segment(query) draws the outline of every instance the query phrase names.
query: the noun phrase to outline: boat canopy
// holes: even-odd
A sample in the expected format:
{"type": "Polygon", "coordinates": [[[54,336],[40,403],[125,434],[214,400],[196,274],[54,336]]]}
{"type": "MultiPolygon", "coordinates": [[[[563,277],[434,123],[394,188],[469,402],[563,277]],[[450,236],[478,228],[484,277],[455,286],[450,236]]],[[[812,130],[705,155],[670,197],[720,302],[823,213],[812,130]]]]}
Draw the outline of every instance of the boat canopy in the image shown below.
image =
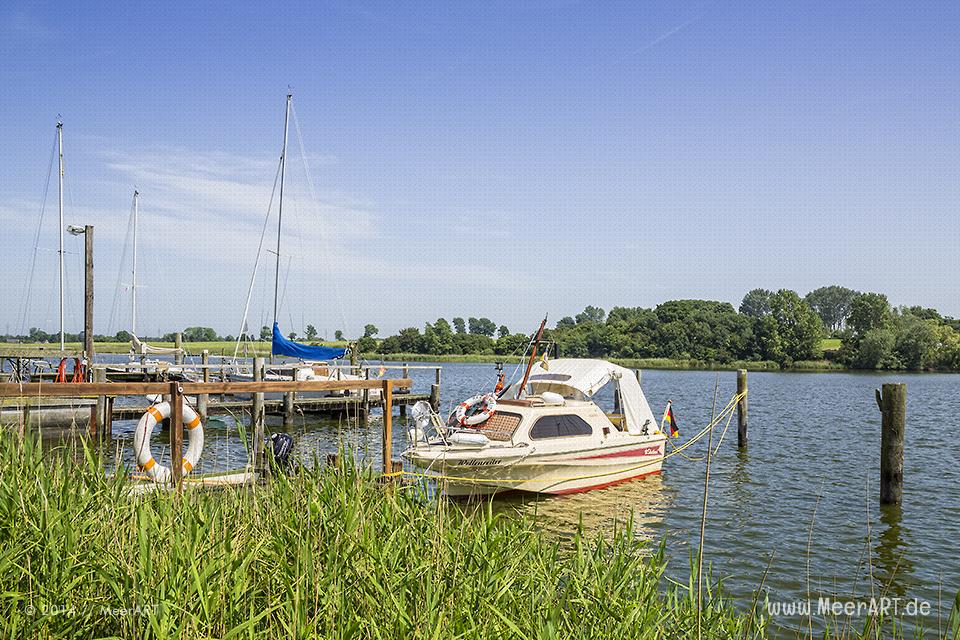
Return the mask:
{"type": "MultiPolygon", "coordinates": [[[[547,391],[557,393],[566,398],[577,399],[590,399],[601,389],[613,380],[619,388],[622,409],[628,432],[640,434],[646,424],[652,431],[656,423],[634,372],[623,367],[598,359],[557,359],[546,363],[538,362],[531,372],[528,383],[531,393],[537,395],[547,391]]],[[[511,397],[517,395],[518,382],[511,387],[506,396],[511,397]]]]}
{"type": "Polygon", "coordinates": [[[329,360],[343,357],[346,352],[346,349],[335,348],[323,346],[316,346],[306,345],[289,340],[282,335],[276,322],[273,326],[272,355],[281,355],[299,358],[303,360],[329,360]]]}

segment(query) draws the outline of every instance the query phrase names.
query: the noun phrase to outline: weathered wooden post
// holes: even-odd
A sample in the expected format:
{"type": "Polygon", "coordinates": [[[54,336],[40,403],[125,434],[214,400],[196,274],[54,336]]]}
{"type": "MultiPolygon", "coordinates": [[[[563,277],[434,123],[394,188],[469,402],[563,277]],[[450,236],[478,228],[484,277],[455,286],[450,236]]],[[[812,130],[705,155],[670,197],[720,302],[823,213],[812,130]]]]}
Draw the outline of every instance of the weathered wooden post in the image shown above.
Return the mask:
{"type": "Polygon", "coordinates": [[[441,383],[441,367],[437,366],[439,367],[436,367],[435,376],[435,383],[438,387],[441,383]]]}
{"type": "MultiPolygon", "coordinates": [[[[197,408],[202,422],[206,422],[208,417],[208,412],[209,394],[203,393],[198,395],[197,408]]],[[[201,362],[203,367],[202,374],[202,380],[205,384],[210,382],[209,357],[209,349],[204,349],[201,353],[201,362]]]]}
{"type": "MultiPolygon", "coordinates": [[[[401,402],[399,405],[399,413],[400,417],[406,417],[407,411],[407,406],[405,402],[401,402]]],[[[409,364],[404,362],[401,378],[405,379],[409,379],[409,364]]],[[[409,392],[410,388],[405,391],[409,392]]]]}
{"type": "Polygon", "coordinates": [[[175,335],[175,347],[177,351],[175,354],[175,364],[179,365],[183,365],[184,359],[182,349],[182,333],[178,331],[175,335]]]}
{"type": "Polygon", "coordinates": [[[84,349],[89,369],[94,361],[94,341],[93,318],[94,288],[93,265],[93,237],[94,227],[86,224],[84,228],[85,244],[85,256],[84,315],[84,349]]]}
{"type": "Polygon", "coordinates": [[[738,403],[738,448],[742,449],[747,447],[748,441],[748,392],[747,369],[740,369],[737,373],[737,394],[741,397],[738,403]]]}
{"type": "MultiPolygon", "coordinates": [[[[263,392],[256,392],[252,394],[251,423],[253,430],[253,441],[252,445],[253,459],[252,463],[256,470],[261,470],[263,466],[263,458],[265,442],[265,433],[264,396],[263,392]]],[[[253,360],[253,378],[256,383],[264,380],[264,358],[256,356],[253,360]]]]}
{"type": "Polygon", "coordinates": [[[880,504],[898,504],[902,503],[903,477],[903,463],[906,409],[906,383],[887,383],[882,385],[882,391],[876,389],[876,398],[882,414],[880,468],[880,504]]]}
{"type": "MultiPolygon", "coordinates": [[[[96,407],[97,421],[96,429],[101,433],[110,433],[106,429],[108,422],[106,415],[106,406],[107,408],[106,396],[100,395],[97,399],[96,407]]],[[[93,382],[106,382],[106,373],[105,369],[93,369],[93,382]]],[[[94,435],[92,431],[90,435],[94,435]]]]}
{"type": "Polygon", "coordinates": [[[382,445],[383,467],[383,472],[388,475],[392,470],[392,435],[393,383],[391,379],[383,380],[382,386],[383,424],[382,445]]]}
{"type": "Polygon", "coordinates": [[[183,416],[183,404],[182,387],[180,382],[170,382],[170,396],[171,400],[170,411],[171,439],[171,467],[173,484],[179,488],[182,480],[182,472],[183,416]]]}
{"type": "Polygon", "coordinates": [[[432,409],[435,413],[439,413],[440,409],[440,384],[432,384],[430,392],[430,398],[429,402],[432,409]]]}
{"type": "Polygon", "coordinates": [[[294,413],[295,401],[294,399],[295,391],[288,391],[284,393],[283,406],[283,424],[284,428],[292,428],[294,425],[294,413]]]}

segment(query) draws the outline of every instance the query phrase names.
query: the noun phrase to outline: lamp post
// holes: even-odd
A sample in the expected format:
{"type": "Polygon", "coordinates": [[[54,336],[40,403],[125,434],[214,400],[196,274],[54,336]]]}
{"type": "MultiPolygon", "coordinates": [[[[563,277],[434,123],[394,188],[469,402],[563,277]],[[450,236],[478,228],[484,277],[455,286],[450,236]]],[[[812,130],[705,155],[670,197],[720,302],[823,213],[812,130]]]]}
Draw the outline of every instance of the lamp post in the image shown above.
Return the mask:
{"type": "Polygon", "coordinates": [[[93,309],[94,291],[93,268],[93,237],[94,227],[90,224],[82,227],[68,225],[67,230],[73,236],[85,235],[85,274],[84,297],[84,342],[83,349],[88,365],[88,371],[93,363],[94,355],[93,324],[93,309]]]}

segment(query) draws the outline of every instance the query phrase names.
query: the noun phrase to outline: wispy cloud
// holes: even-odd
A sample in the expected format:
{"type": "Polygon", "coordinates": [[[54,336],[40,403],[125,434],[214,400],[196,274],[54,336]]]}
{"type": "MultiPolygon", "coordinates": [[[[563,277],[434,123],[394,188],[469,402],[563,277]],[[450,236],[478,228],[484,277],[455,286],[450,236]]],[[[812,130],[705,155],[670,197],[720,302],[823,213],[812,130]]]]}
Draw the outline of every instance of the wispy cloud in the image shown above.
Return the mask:
{"type": "Polygon", "coordinates": [[[668,30],[633,52],[631,55],[637,55],[646,52],[662,42],[673,36],[702,18],[710,7],[715,3],[709,2],[698,7],[695,14],[687,20],[668,30]]]}

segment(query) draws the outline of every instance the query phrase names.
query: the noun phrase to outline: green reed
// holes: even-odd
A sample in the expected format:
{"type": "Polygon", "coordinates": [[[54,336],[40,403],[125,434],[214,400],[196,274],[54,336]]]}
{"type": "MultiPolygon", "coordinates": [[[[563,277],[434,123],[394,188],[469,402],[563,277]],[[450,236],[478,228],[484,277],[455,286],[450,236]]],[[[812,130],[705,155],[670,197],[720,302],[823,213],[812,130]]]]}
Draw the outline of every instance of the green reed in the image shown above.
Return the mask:
{"type": "MultiPolygon", "coordinates": [[[[589,539],[580,531],[562,541],[539,532],[531,521],[495,514],[488,503],[463,507],[425,498],[416,487],[383,484],[371,473],[344,461],[337,469],[317,465],[293,477],[279,476],[257,487],[132,496],[124,474],[107,477],[96,454],[79,444],[73,453],[42,448],[34,440],[0,436],[0,637],[148,638],[191,637],[258,638],[695,638],[697,611],[692,567],[688,586],[664,578],[664,550],[638,544],[628,522],[610,538],[589,539]]],[[[767,623],[757,602],[750,613],[736,612],[717,587],[707,583],[702,625],[704,638],[763,638],[767,623]]]]}

